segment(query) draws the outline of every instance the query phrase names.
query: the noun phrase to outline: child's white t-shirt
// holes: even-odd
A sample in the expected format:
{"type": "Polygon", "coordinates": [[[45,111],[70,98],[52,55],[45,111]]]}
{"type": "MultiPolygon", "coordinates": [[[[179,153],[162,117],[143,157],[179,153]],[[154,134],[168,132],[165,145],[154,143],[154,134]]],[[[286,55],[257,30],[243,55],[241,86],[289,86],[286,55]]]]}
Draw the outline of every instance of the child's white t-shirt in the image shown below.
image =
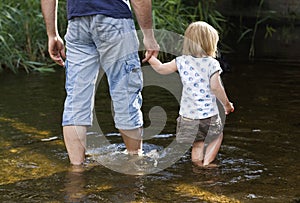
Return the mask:
{"type": "Polygon", "coordinates": [[[210,117],[218,114],[218,109],[215,95],[211,92],[210,87],[210,80],[211,76],[217,72],[221,73],[222,71],[219,62],[215,59],[211,57],[206,57],[198,58],[188,55],[184,55],[176,58],[176,63],[178,70],[183,86],[180,108],[179,115],[192,119],[202,119],[210,117]]]}

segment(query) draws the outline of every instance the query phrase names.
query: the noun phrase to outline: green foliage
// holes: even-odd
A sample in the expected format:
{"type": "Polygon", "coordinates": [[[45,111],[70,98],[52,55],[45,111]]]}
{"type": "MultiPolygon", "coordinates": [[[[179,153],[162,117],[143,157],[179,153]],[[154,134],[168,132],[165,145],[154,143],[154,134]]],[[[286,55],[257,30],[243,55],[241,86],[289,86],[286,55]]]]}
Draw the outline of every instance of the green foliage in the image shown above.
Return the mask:
{"type": "MultiPolygon", "coordinates": [[[[17,73],[20,68],[21,68],[28,72],[33,70],[40,71],[51,71],[51,67],[49,67],[49,58],[47,55],[47,38],[43,19],[40,6],[40,0],[19,0],[15,1],[5,0],[1,0],[0,5],[0,54],[1,68],[8,68],[17,73]]],[[[65,12],[65,8],[60,0],[60,8],[63,7],[60,11],[64,16],[65,12]]],[[[67,24],[64,21],[63,24],[67,24]]]]}
{"type": "MultiPolygon", "coordinates": [[[[262,9],[264,2],[264,0],[260,0],[258,5],[257,6],[256,17],[255,21],[254,26],[249,28],[247,27],[243,27],[243,31],[240,35],[239,40],[238,38],[237,42],[241,42],[242,40],[248,36],[250,36],[251,39],[249,53],[249,59],[253,59],[253,58],[255,55],[255,41],[258,28],[261,24],[263,24],[269,19],[273,18],[274,11],[269,11],[262,14],[262,9]]],[[[271,26],[267,24],[266,26],[265,24],[265,38],[270,37],[272,36],[275,31],[276,33],[276,29],[271,26]]],[[[241,18],[243,17],[242,15],[241,18]]]]}
{"type": "MultiPolygon", "coordinates": [[[[223,43],[222,40],[228,34],[229,28],[228,24],[225,17],[215,8],[216,2],[215,0],[186,1],[178,0],[158,0],[153,2],[153,20],[155,29],[162,29],[179,34],[179,35],[183,35],[186,29],[190,23],[197,21],[203,21],[207,22],[217,29],[220,35],[221,42],[220,45],[222,52],[227,52],[231,51],[230,47],[223,43]]],[[[170,40],[168,37],[168,33],[161,33],[161,31],[157,37],[161,43],[160,46],[166,46],[162,43],[166,37],[170,45],[170,40]]],[[[175,36],[174,42],[171,42],[172,45],[175,46],[179,45],[175,36]]],[[[160,53],[161,60],[167,57],[165,53],[160,53]]],[[[177,49],[181,49],[178,46],[177,49]]]]}
{"type": "MultiPolygon", "coordinates": [[[[40,0],[1,0],[0,5],[0,71],[4,68],[8,68],[17,73],[19,69],[23,69],[28,72],[33,71],[52,71],[54,65],[48,55],[47,46],[47,36],[40,6],[40,0]]],[[[190,23],[196,21],[206,21],[218,30],[220,34],[220,42],[219,47],[221,52],[232,52],[230,46],[226,45],[223,40],[231,33],[233,27],[221,13],[216,8],[217,3],[216,0],[157,0],[153,2],[153,21],[155,29],[163,29],[183,36],[185,30],[190,23]]],[[[250,36],[251,40],[251,46],[249,52],[249,57],[254,57],[254,43],[258,26],[266,24],[266,21],[272,17],[271,13],[262,15],[261,11],[264,0],[256,0],[258,8],[255,23],[253,27],[244,27],[242,22],[241,32],[238,41],[243,40],[250,36]]],[[[58,13],[58,24],[61,37],[65,34],[67,22],[66,13],[66,0],[59,0],[58,13]]],[[[271,37],[276,30],[271,26],[267,24],[265,37],[271,37]]],[[[158,36],[160,42],[169,37],[167,34],[158,36]]],[[[171,45],[175,47],[178,43],[175,38],[171,45]]],[[[181,48],[177,46],[177,51],[181,48]]]]}
{"type": "Polygon", "coordinates": [[[185,1],[179,0],[160,0],[158,1],[153,1],[153,11],[154,27],[157,29],[164,29],[175,32],[179,34],[183,34],[188,25],[192,22],[197,21],[206,21],[218,30],[221,36],[224,34],[224,30],[228,28],[225,23],[226,19],[220,12],[215,9],[216,1],[214,0],[205,0],[195,1],[195,3],[191,3],[187,4],[185,1]]]}
{"type": "MultiPolygon", "coordinates": [[[[40,0],[18,0],[14,1],[8,0],[2,0],[0,3],[0,53],[1,51],[0,59],[1,63],[0,70],[7,67],[16,73],[20,68],[28,72],[33,70],[38,71],[51,71],[53,64],[48,55],[47,46],[47,38],[43,19],[40,6],[40,0]]],[[[172,0],[158,0],[153,2],[153,9],[154,27],[157,29],[164,29],[175,33],[182,34],[191,22],[201,20],[206,21],[215,27],[220,32],[221,38],[225,33],[226,28],[225,24],[226,20],[214,7],[217,1],[213,0],[190,1],[172,0]]],[[[60,0],[58,8],[58,24],[61,36],[63,36],[66,30],[66,0],[60,0]]],[[[169,36],[157,36],[162,38],[169,36]]]]}

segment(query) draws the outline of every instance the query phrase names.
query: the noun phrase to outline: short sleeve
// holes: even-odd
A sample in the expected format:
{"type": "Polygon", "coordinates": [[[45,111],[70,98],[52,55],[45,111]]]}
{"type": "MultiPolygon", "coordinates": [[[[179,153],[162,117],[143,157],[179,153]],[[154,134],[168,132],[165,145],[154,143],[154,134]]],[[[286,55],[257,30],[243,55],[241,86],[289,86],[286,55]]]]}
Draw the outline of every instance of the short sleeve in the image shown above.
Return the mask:
{"type": "Polygon", "coordinates": [[[209,65],[209,77],[212,77],[215,73],[219,72],[220,75],[222,72],[222,70],[220,64],[217,60],[212,58],[212,59],[209,65]]]}
{"type": "Polygon", "coordinates": [[[181,68],[179,67],[183,65],[181,65],[183,61],[184,61],[184,57],[182,56],[178,56],[177,58],[176,56],[175,62],[176,60],[176,64],[178,68],[179,69],[181,68]]]}
{"type": "Polygon", "coordinates": [[[185,56],[177,56],[175,60],[178,72],[179,72],[180,74],[184,67],[183,66],[183,65],[186,59],[185,56]]]}

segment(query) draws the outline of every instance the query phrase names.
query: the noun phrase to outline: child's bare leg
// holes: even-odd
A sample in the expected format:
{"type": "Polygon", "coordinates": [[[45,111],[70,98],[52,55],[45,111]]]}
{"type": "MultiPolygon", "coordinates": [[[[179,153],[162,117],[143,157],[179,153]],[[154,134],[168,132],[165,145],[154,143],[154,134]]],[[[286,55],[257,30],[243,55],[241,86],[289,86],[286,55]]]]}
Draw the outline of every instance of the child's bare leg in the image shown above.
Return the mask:
{"type": "Polygon", "coordinates": [[[203,166],[206,166],[210,164],[215,158],[220,148],[223,138],[223,133],[221,133],[216,139],[207,145],[205,154],[203,162],[203,166]]]}
{"type": "Polygon", "coordinates": [[[191,154],[191,158],[193,163],[198,166],[202,166],[203,165],[204,151],[204,142],[202,141],[197,141],[193,143],[193,145],[191,154]]]}

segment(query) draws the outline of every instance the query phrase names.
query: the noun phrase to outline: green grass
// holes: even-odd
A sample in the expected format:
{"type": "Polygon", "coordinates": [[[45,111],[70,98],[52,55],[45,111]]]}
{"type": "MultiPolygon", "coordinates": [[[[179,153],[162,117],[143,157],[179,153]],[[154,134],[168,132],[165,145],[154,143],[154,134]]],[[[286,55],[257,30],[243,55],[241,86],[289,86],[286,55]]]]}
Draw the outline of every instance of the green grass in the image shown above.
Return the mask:
{"type": "MultiPolygon", "coordinates": [[[[196,21],[203,21],[207,22],[217,29],[220,35],[221,40],[219,46],[221,52],[231,52],[231,48],[222,41],[226,36],[230,28],[226,18],[218,11],[215,8],[216,4],[216,0],[211,0],[189,1],[190,2],[179,0],[161,0],[159,1],[153,1],[153,21],[155,29],[162,29],[179,34],[180,35],[184,35],[184,33],[189,24],[196,21]]],[[[174,42],[170,42],[170,33],[166,32],[159,32],[156,36],[160,43],[160,47],[164,50],[170,50],[164,46],[170,45],[175,46],[181,44],[176,41],[178,38],[174,37],[174,42]],[[166,45],[163,43],[165,38],[167,41],[166,45]]],[[[160,53],[160,57],[162,60],[166,59],[170,59],[169,54],[165,53],[160,53]]],[[[169,49],[177,50],[182,49],[179,47],[173,47],[169,49]]]]}
{"type": "MultiPolygon", "coordinates": [[[[52,67],[54,66],[53,62],[50,60],[47,49],[47,36],[40,6],[40,0],[1,0],[0,5],[0,65],[0,71],[3,69],[9,69],[15,73],[21,70],[28,72],[35,71],[53,71],[52,67]]],[[[183,34],[188,25],[194,21],[203,20],[208,22],[216,28],[220,32],[221,38],[226,34],[225,30],[227,29],[226,20],[214,7],[216,3],[216,0],[197,1],[187,2],[180,0],[157,0],[153,2],[153,9],[154,27],[157,29],[163,29],[180,34],[183,34]]],[[[67,22],[66,17],[66,0],[60,0],[58,10],[59,15],[58,20],[60,35],[64,37],[67,22]]]]}
{"type": "MultiPolygon", "coordinates": [[[[48,56],[47,51],[47,38],[43,19],[40,7],[40,0],[19,0],[15,1],[5,0],[0,1],[0,54],[1,52],[0,59],[1,64],[0,69],[9,69],[16,73],[21,69],[27,72],[34,71],[52,71],[51,66],[53,65],[48,56]]],[[[65,27],[66,21],[64,16],[65,14],[65,10],[64,1],[60,1],[60,27],[65,27]]]]}

